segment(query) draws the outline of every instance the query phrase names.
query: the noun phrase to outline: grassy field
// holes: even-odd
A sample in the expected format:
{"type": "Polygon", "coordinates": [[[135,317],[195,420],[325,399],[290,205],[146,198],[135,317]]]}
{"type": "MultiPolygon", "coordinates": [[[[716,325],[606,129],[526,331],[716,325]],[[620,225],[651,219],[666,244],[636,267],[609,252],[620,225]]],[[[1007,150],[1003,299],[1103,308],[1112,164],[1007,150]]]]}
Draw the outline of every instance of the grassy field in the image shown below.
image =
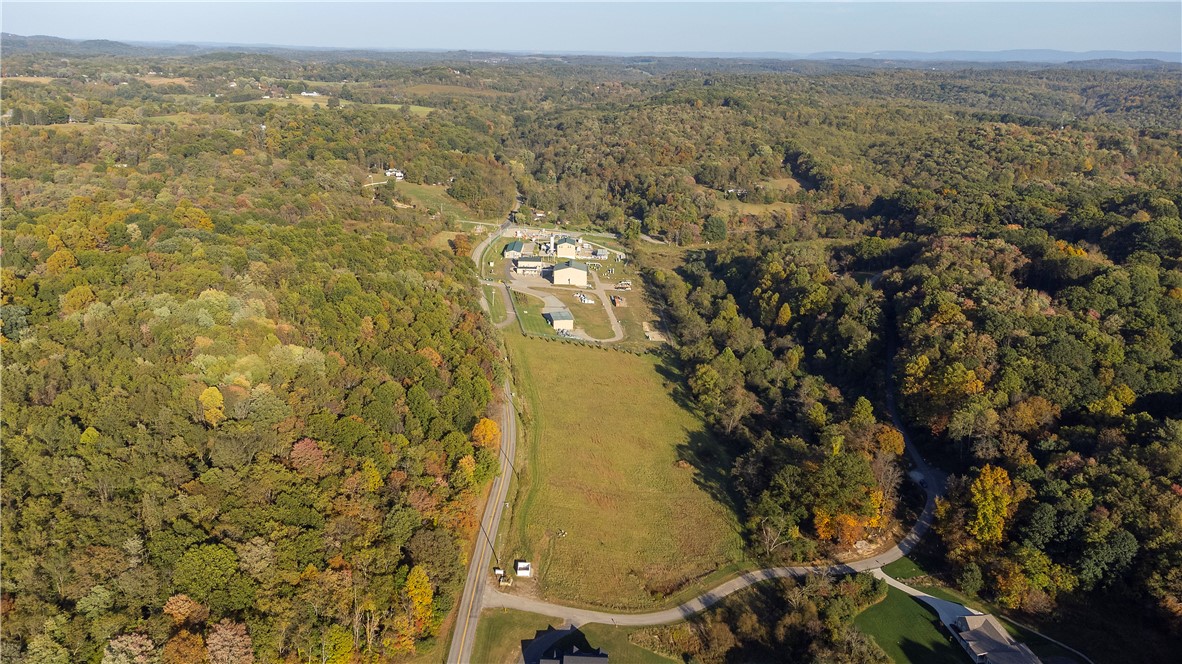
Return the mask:
{"type": "Polygon", "coordinates": [[[428,239],[428,246],[446,250],[451,248],[451,241],[455,239],[459,234],[458,232],[450,231],[440,231],[428,239]]]}
{"type": "MultiPolygon", "coordinates": [[[[289,98],[280,98],[258,99],[237,103],[254,104],[266,104],[271,103],[311,107],[318,104],[325,108],[330,95],[326,95],[315,97],[307,97],[296,94],[289,98]]],[[[358,106],[398,110],[407,105],[410,115],[425,116],[437,109],[425,106],[409,104],[367,104],[341,99],[341,106],[358,106]]]]}
{"type": "Polygon", "coordinates": [[[680,379],[651,355],[638,356],[579,345],[558,343],[508,334],[510,354],[530,421],[522,494],[515,510],[506,557],[528,557],[538,571],[538,591],[542,597],[575,604],[637,610],[654,607],[719,568],[732,568],[742,555],[739,527],[723,493],[717,469],[729,468],[730,461],[696,415],[684,409],[675,395],[680,379]]]}
{"type": "Polygon", "coordinates": [[[598,295],[588,291],[588,295],[595,300],[595,304],[584,304],[575,298],[576,290],[559,288],[551,288],[544,291],[555,296],[565,304],[571,311],[575,318],[575,326],[582,329],[590,336],[596,339],[609,339],[614,335],[608,316],[598,295]]]}
{"type": "Polygon", "coordinates": [[[149,85],[156,85],[177,84],[187,86],[193,82],[187,78],[171,77],[167,77],[156,75],[145,75],[138,78],[149,85]]]}
{"type": "Polygon", "coordinates": [[[733,209],[742,214],[757,215],[770,213],[776,211],[781,211],[790,215],[797,205],[792,203],[782,202],[777,202],[766,204],[751,203],[735,200],[720,200],[718,203],[719,208],[724,211],[733,209]]]}
{"type": "Polygon", "coordinates": [[[432,95],[436,94],[447,95],[468,95],[488,97],[510,94],[502,91],[487,89],[471,88],[460,86],[441,84],[419,84],[405,88],[404,92],[408,94],[421,95],[432,95]]]}
{"type": "MultiPolygon", "coordinates": [[[[393,109],[397,110],[403,108],[404,106],[408,107],[409,113],[415,116],[426,116],[436,109],[431,107],[409,104],[356,104],[359,105],[374,108],[380,108],[393,109]]],[[[356,102],[346,102],[353,105],[356,102]]]]}
{"type": "Polygon", "coordinates": [[[768,180],[762,183],[768,190],[785,191],[791,193],[795,193],[801,189],[800,182],[791,177],[768,180]]]}
{"type": "Polygon", "coordinates": [[[7,82],[29,82],[33,83],[46,84],[56,80],[54,77],[34,76],[4,76],[0,81],[0,83],[7,82]]]}
{"type": "Polygon", "coordinates": [[[894,588],[889,588],[887,597],[877,604],[868,608],[856,617],[855,624],[860,630],[872,637],[896,664],[942,664],[968,662],[968,657],[952,639],[940,631],[938,618],[934,612],[906,594],[894,588]]]}
{"type": "Polygon", "coordinates": [[[896,561],[888,564],[882,568],[884,573],[898,580],[904,581],[913,578],[922,576],[926,576],[930,573],[923,569],[915,562],[907,557],[903,557],[896,561]]]}
{"type": "Polygon", "coordinates": [[[397,192],[410,198],[416,203],[432,210],[454,213],[462,219],[481,221],[500,221],[499,218],[488,218],[471,210],[463,203],[451,197],[447,192],[447,187],[442,185],[417,184],[408,182],[398,182],[395,187],[397,192]]]}
{"type": "MultiPolygon", "coordinates": [[[[483,664],[516,664],[522,656],[522,642],[534,638],[539,631],[544,631],[552,627],[561,628],[558,620],[531,613],[501,609],[493,609],[482,613],[471,660],[483,664]]],[[[600,649],[608,654],[612,662],[623,664],[669,664],[672,660],[631,643],[628,637],[636,630],[595,624],[591,624],[580,629],[586,640],[585,646],[600,649]]]]}
{"type": "Polygon", "coordinates": [[[494,286],[485,285],[482,287],[486,299],[489,305],[489,311],[490,317],[494,324],[498,324],[505,320],[507,314],[504,299],[499,288],[494,286]]]}
{"type": "Polygon", "coordinates": [[[518,317],[527,333],[550,337],[556,337],[554,330],[542,315],[543,304],[541,300],[516,292],[512,292],[518,317]]]}

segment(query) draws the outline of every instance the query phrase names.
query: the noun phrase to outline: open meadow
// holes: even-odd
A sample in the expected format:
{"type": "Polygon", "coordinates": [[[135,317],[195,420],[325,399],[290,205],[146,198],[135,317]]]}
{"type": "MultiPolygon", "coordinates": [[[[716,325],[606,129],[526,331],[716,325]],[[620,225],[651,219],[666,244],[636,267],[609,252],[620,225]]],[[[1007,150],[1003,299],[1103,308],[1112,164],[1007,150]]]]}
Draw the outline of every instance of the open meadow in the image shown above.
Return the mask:
{"type": "Polygon", "coordinates": [[[731,463],[698,416],[683,407],[676,392],[680,378],[655,357],[523,337],[511,332],[507,339],[519,389],[523,393],[529,430],[524,448],[527,462],[505,554],[532,560],[538,572],[537,591],[544,598],[567,603],[624,609],[641,609],[656,606],[719,568],[733,568],[741,556],[740,526],[717,486],[718,479],[699,468],[727,468],[731,463]]]}

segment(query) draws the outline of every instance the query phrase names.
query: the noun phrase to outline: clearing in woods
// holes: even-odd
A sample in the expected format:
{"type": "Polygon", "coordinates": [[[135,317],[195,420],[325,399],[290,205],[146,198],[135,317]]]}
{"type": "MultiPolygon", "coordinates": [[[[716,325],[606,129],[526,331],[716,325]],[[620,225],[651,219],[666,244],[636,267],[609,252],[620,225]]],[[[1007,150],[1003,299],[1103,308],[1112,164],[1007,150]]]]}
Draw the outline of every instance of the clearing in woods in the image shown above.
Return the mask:
{"type": "Polygon", "coordinates": [[[739,525],[722,486],[732,461],[707,430],[702,420],[679,402],[680,378],[657,357],[524,337],[509,328],[506,335],[518,387],[527,411],[526,464],[518,467],[521,481],[512,524],[501,528],[509,540],[501,552],[505,559],[522,558],[532,560],[538,578],[515,587],[516,592],[536,591],[543,598],[564,603],[621,609],[643,609],[665,604],[739,566],[742,555],[739,525]]]}
{"type": "Polygon", "coordinates": [[[500,96],[510,94],[506,92],[492,89],[482,88],[471,88],[462,86],[442,84],[418,84],[406,88],[403,92],[407,94],[416,95],[433,95],[437,94],[446,95],[500,96]]]}
{"type": "Polygon", "coordinates": [[[395,190],[398,195],[404,195],[419,205],[433,211],[453,214],[463,220],[486,221],[493,221],[498,222],[503,219],[499,216],[490,218],[472,210],[464,203],[450,196],[447,191],[448,187],[443,185],[418,184],[403,181],[395,183],[395,190]]]}

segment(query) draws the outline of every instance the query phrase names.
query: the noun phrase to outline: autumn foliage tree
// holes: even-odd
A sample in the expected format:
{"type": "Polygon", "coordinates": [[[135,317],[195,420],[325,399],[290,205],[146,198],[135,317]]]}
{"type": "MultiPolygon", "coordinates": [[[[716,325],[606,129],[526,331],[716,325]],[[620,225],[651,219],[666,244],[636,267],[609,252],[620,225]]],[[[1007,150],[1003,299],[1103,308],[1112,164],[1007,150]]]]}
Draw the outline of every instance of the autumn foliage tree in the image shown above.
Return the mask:
{"type": "Polygon", "coordinates": [[[245,625],[224,619],[211,627],[207,635],[207,647],[210,664],[253,664],[254,658],[252,642],[245,625]]]}
{"type": "Polygon", "coordinates": [[[474,445],[478,447],[494,449],[499,446],[501,435],[500,427],[496,421],[489,418],[481,418],[474,427],[472,433],[472,440],[474,445]]]}
{"type": "Polygon", "coordinates": [[[1008,474],[1004,468],[985,465],[971,485],[971,502],[973,513],[967,527],[969,532],[983,545],[999,545],[1003,540],[1005,526],[1015,499],[1012,485],[1008,474]]]}

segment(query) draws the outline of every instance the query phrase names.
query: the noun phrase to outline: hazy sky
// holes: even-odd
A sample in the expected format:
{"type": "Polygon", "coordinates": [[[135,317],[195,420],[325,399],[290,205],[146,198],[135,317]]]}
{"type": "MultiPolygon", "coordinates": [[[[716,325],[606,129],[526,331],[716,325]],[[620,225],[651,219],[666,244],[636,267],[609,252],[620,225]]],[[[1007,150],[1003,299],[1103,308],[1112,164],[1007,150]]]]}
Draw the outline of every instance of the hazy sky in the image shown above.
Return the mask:
{"type": "Polygon", "coordinates": [[[1074,51],[1101,50],[1150,50],[1176,52],[1182,51],[1182,2],[1017,2],[721,3],[606,3],[540,2],[535,3],[269,2],[131,2],[4,2],[0,6],[4,32],[118,40],[201,42],[402,49],[454,49],[565,52],[761,52],[810,53],[823,51],[1056,49],[1074,51]]]}

